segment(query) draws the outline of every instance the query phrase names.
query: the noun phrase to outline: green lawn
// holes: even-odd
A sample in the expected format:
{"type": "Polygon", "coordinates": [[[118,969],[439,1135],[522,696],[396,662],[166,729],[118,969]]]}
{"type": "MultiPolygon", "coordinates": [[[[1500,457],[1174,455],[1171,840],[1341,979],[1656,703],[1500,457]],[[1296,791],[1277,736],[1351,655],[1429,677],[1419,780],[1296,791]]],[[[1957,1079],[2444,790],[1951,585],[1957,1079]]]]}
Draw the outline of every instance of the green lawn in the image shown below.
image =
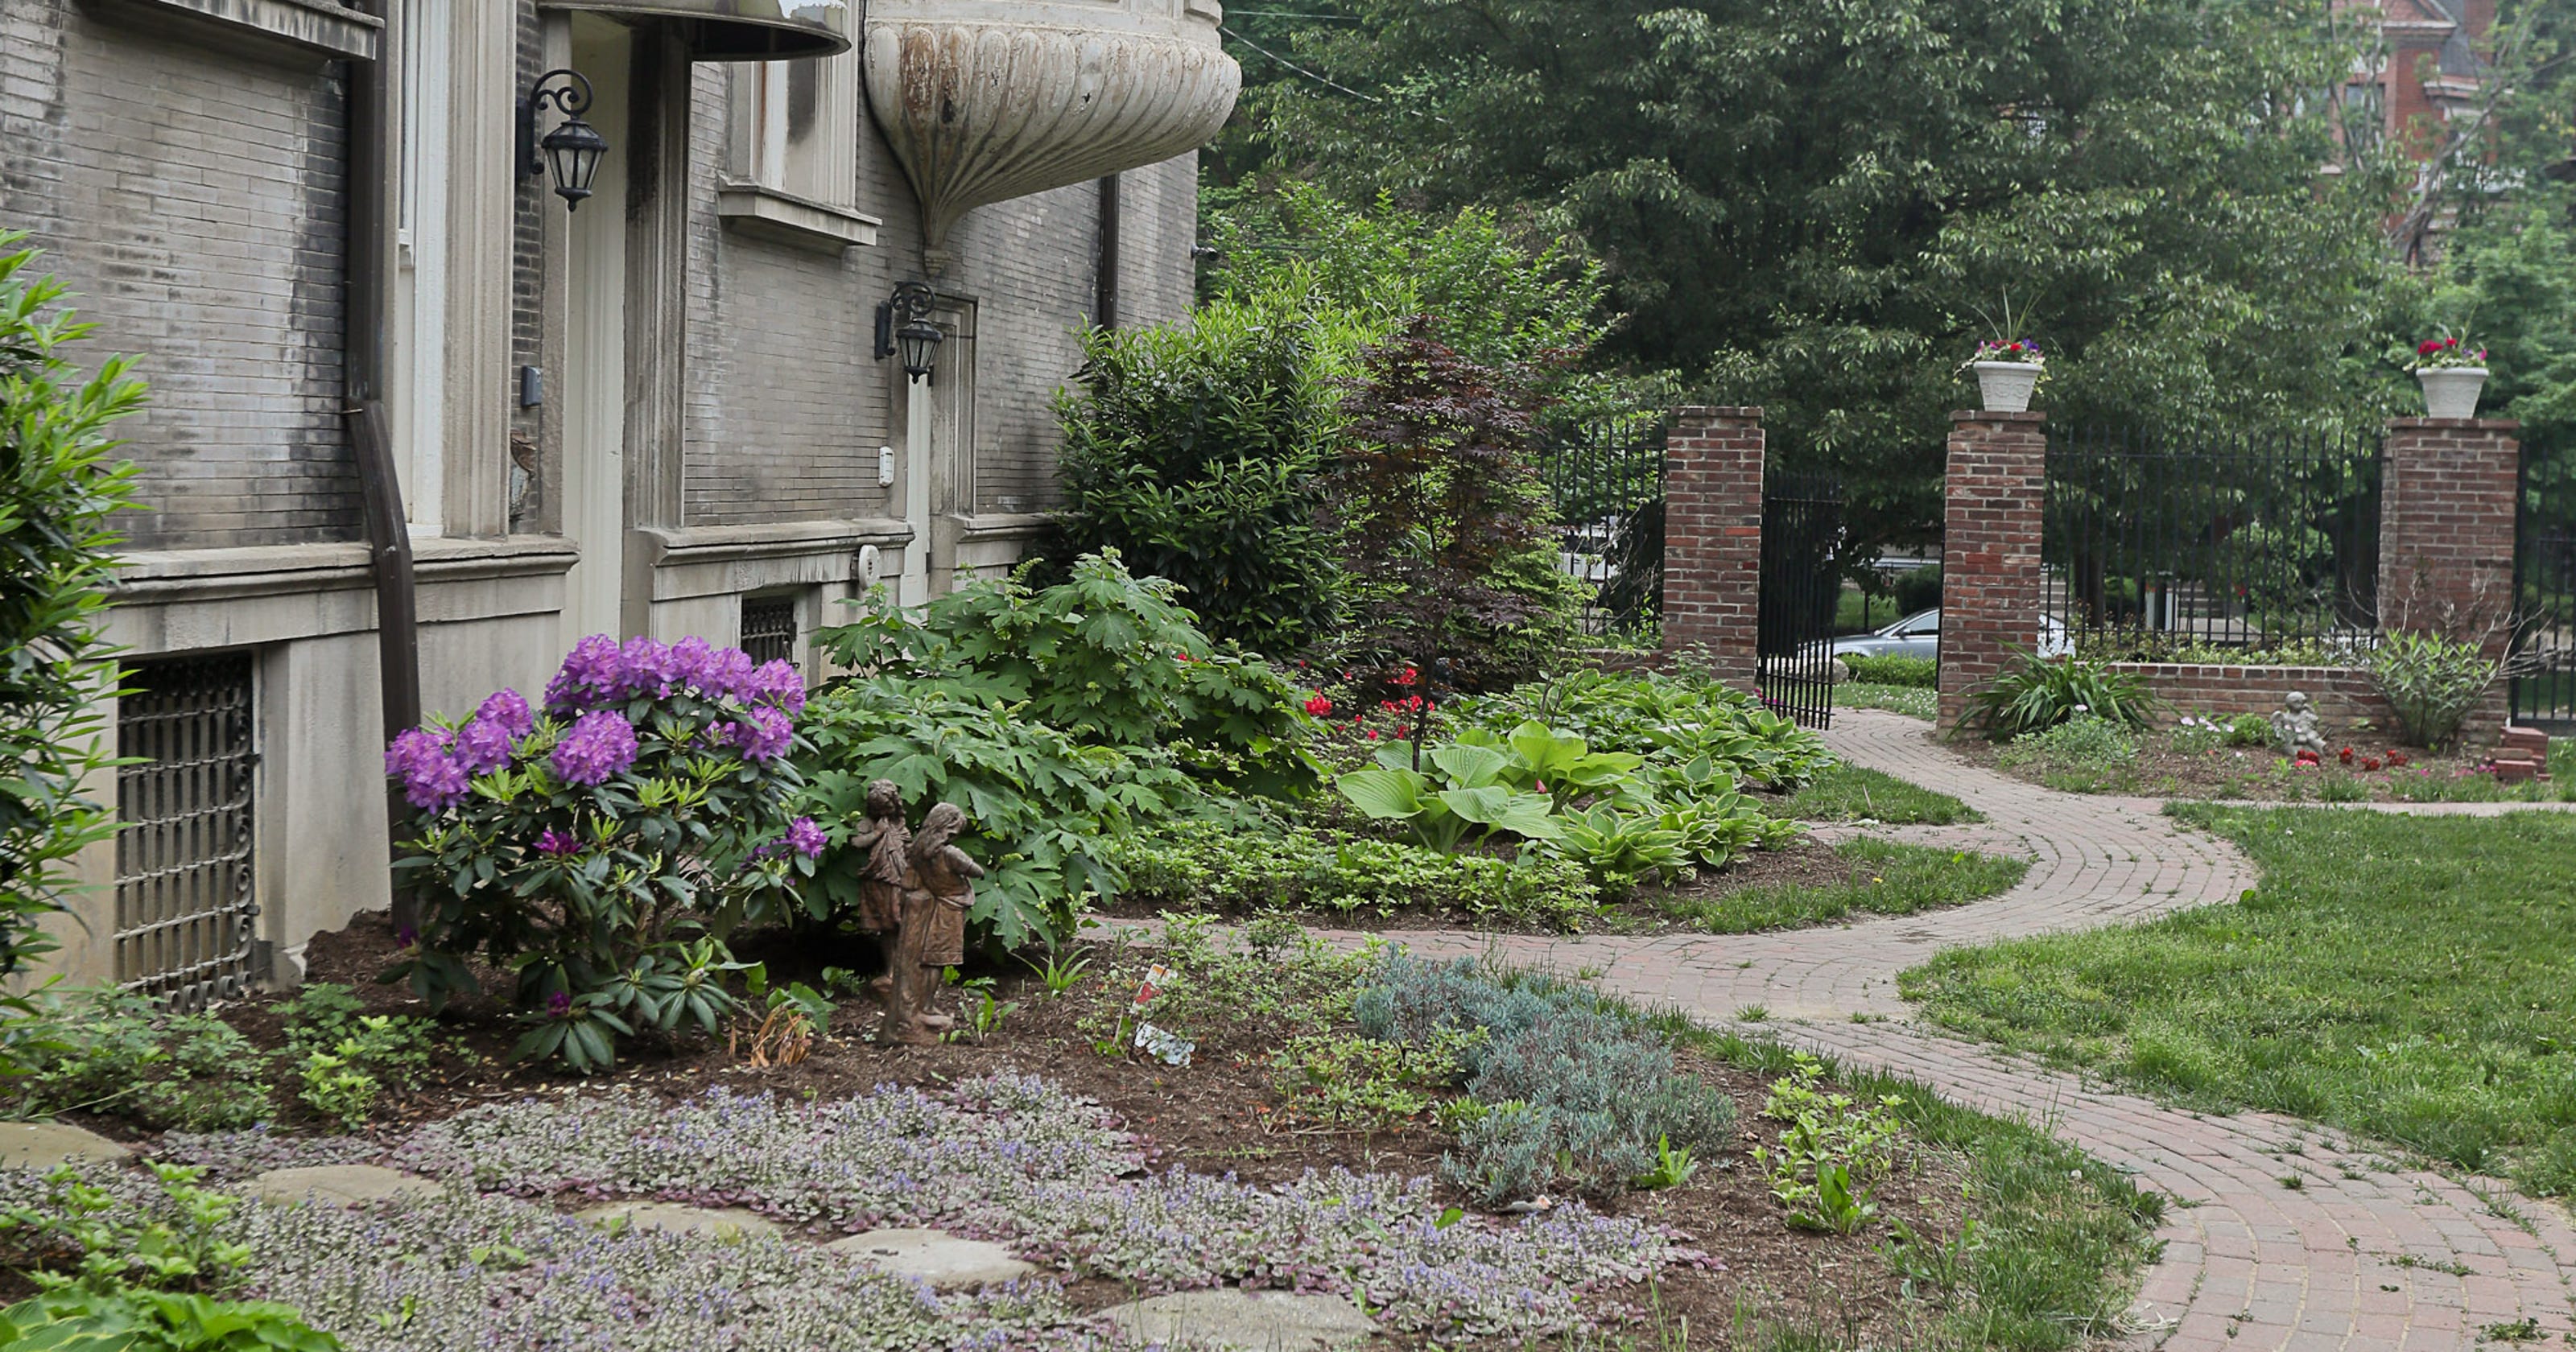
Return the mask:
{"type": "MultiPolygon", "coordinates": [[[[1866,1100],[1892,1095],[1904,1099],[1897,1111],[1911,1144],[1958,1155],[1966,1163],[1976,1243],[1960,1245],[1957,1235],[1894,1237],[1881,1249],[1888,1261],[1906,1270],[1919,1296],[1948,1307],[1945,1348],[2043,1352],[2116,1337],[2137,1289],[2137,1273],[2161,1251],[2151,1234],[2162,1217],[2163,1200],[2030,1122],[1991,1117],[1957,1106],[1900,1077],[1838,1069],[1827,1059],[1828,1074],[1846,1091],[1866,1100]]],[[[1701,1029],[1669,1014],[1656,1021],[1718,1059],[1773,1077],[1789,1072],[1793,1052],[1777,1043],[1701,1029]]],[[[1773,1352],[1848,1346],[1831,1326],[1760,1319],[1733,1345],[1773,1352]]]]}
{"type": "Polygon", "coordinates": [[[1933,1022],[2067,1064],[2088,1066],[2194,1107],[2286,1112],[2388,1140],[2469,1169],[2507,1172],[2528,1190],[2549,1195],[2576,1187],[2576,814],[2531,812],[2499,818],[2410,818],[2369,812],[2183,804],[2170,814],[2240,842],[2261,868],[2263,881],[2243,902],[2200,908],[2140,926],[2021,940],[1942,954],[1900,980],[1933,1022]]]}
{"type": "Polygon", "coordinates": [[[1868,819],[1890,824],[1946,825],[1984,820],[1981,814],[1954,797],[1934,792],[1872,769],[1841,763],[1825,771],[1794,794],[1770,803],[1767,810],[1774,816],[1807,821],[1854,821],[1868,819]]]}
{"type": "Polygon", "coordinates": [[[1937,691],[1932,688],[1881,684],[1853,681],[1835,686],[1834,701],[1837,708],[1885,709],[1929,721],[1937,716],[1937,691]]]}
{"type": "Polygon", "coordinates": [[[1855,869],[1851,881],[1827,886],[1781,884],[1751,888],[1713,898],[1672,898],[1661,903],[1666,912],[1715,933],[1745,933],[1841,920],[1855,913],[1900,915],[1973,901],[2010,889],[2028,869],[2026,860],[1859,838],[1841,843],[1835,852],[1855,869]]]}

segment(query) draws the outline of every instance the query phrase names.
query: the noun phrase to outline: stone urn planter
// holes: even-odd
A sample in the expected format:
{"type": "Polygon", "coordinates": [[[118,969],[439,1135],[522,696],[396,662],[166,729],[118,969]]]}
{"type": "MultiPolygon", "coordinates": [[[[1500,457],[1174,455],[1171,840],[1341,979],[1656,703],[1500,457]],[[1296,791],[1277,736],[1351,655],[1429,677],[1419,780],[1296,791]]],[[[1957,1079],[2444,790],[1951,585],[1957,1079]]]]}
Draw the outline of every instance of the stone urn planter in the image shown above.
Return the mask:
{"type": "Polygon", "coordinates": [[[2424,367],[2416,372],[2424,394],[2428,417],[2435,419],[2465,420],[2475,418],[2482,387],[2489,375],[2488,368],[2476,366],[2424,367]]]}
{"type": "Polygon", "coordinates": [[[1978,361],[1971,363],[1980,386],[1983,410],[1997,412],[2026,412],[2043,368],[2035,363],[1995,361],[1978,361]]]}

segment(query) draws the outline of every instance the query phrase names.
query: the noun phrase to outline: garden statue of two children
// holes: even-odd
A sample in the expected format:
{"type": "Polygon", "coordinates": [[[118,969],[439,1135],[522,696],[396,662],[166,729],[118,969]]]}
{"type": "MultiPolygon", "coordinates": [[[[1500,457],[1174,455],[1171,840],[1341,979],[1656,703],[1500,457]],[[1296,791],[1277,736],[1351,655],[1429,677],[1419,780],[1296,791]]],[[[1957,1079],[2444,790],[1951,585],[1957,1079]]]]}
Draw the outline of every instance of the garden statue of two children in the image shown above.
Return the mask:
{"type": "Polygon", "coordinates": [[[2309,698],[2304,692],[2294,691],[2287,695],[2284,709],[2273,714],[2271,720],[2276,739],[2284,753],[2296,759],[2304,750],[2322,759],[2328,749],[2318,714],[2312,710],[2309,698]]]}
{"type": "Polygon", "coordinates": [[[848,842],[867,851],[860,882],[861,900],[858,928],[877,936],[886,956],[887,973],[872,985],[885,1009],[879,1040],[908,1045],[934,1045],[955,1020],[932,1011],[944,969],[962,963],[965,920],[974,899],[972,880],[984,876],[984,869],[954,843],[967,821],[960,807],[943,802],[930,809],[917,832],[907,825],[901,792],[893,782],[881,779],[870,783],[865,799],[867,822],[848,842]]]}

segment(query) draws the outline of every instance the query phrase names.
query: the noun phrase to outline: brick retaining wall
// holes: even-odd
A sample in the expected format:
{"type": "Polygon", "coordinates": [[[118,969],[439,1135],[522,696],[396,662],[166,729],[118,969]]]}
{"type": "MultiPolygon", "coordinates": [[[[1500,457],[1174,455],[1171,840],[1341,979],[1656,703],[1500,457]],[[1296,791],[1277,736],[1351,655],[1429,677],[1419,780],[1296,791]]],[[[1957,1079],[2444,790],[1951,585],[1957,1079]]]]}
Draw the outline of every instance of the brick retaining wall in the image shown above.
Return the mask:
{"type": "Polygon", "coordinates": [[[2351,729],[2356,722],[2367,721],[2376,732],[2394,736],[2395,718],[2365,673],[2347,667],[2275,666],[2126,662],[2111,664],[2111,670],[2142,676],[2167,707],[2158,711],[2158,726],[2172,726],[2182,715],[2195,714],[2224,720],[2246,712],[2267,715],[2282,708],[2286,695],[2295,690],[2308,695],[2328,727],[2340,733],[2351,729]]]}

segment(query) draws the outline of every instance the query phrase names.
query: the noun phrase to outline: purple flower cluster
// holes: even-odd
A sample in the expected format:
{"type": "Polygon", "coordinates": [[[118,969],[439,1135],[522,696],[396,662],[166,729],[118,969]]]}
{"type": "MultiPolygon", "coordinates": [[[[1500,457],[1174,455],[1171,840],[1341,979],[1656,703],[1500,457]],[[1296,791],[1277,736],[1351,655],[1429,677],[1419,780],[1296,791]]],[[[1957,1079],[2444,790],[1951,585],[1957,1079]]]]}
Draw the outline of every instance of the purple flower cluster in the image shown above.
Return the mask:
{"type": "Polygon", "coordinates": [[[539,855],[558,858],[576,853],[579,849],[579,843],[572,835],[550,827],[541,833],[533,845],[539,855]]]}
{"type": "Polygon", "coordinates": [[[764,706],[752,709],[741,722],[717,725],[712,731],[731,742],[741,750],[747,759],[759,764],[766,764],[787,750],[793,743],[793,726],[787,714],[778,708],[764,706]]]}
{"type": "Polygon", "coordinates": [[[469,775],[449,749],[453,735],[443,730],[413,729],[400,734],[387,750],[385,761],[387,775],[403,781],[407,801],[418,809],[442,811],[463,801],[469,789],[469,775]]]}
{"type": "Polygon", "coordinates": [[[601,709],[582,714],[556,744],[550,758],[555,771],[568,783],[586,785],[599,785],[632,765],[639,749],[634,729],[623,716],[611,710],[601,709]]]}
{"type": "Polygon", "coordinates": [[[736,648],[718,648],[701,638],[689,637],[668,645],[644,636],[620,644],[604,634],[580,640],[544,693],[547,708],[562,714],[619,705],[640,697],[667,698],[686,691],[702,699],[776,708],[789,716],[801,712],[806,698],[802,679],[788,662],[776,661],[755,665],[747,654],[736,648]]]}

